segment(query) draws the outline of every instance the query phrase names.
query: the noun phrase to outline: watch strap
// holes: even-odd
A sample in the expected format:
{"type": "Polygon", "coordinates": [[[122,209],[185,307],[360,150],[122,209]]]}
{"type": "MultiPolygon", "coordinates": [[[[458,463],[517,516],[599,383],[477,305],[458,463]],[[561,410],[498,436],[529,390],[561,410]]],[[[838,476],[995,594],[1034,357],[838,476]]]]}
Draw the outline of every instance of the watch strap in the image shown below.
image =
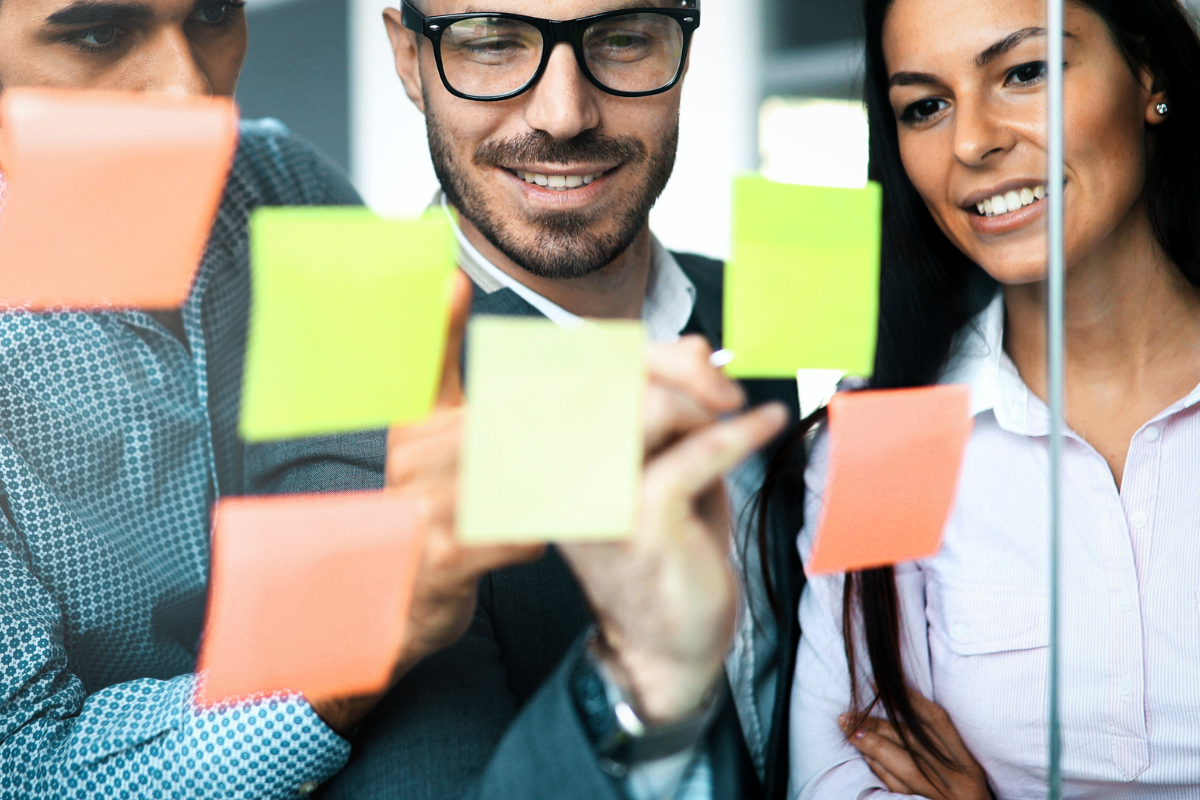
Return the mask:
{"type": "Polygon", "coordinates": [[[571,686],[576,704],[603,768],[614,777],[623,778],[634,765],[657,760],[681,753],[701,741],[720,710],[726,695],[726,681],[720,679],[695,710],[684,717],[666,724],[650,725],[641,720],[632,701],[615,678],[600,655],[597,645],[597,633],[593,627],[577,659],[571,677],[571,686]]]}

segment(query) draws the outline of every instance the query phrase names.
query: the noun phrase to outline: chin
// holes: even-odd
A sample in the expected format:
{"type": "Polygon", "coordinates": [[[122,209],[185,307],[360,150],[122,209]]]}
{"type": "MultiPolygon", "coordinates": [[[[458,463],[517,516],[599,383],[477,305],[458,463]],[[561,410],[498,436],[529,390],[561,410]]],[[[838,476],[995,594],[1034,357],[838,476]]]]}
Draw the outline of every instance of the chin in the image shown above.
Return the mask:
{"type": "Polygon", "coordinates": [[[1031,262],[1012,260],[994,260],[990,259],[979,263],[986,273],[999,283],[1008,286],[1013,286],[1040,283],[1047,280],[1048,274],[1044,255],[1035,261],[1031,262]]]}

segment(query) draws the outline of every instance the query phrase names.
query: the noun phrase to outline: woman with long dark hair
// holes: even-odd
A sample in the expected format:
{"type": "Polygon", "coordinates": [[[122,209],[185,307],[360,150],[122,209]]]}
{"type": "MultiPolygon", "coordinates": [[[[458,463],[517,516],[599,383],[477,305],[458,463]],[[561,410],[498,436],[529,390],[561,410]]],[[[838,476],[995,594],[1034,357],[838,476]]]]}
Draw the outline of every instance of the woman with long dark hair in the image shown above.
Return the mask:
{"type": "MultiPolygon", "coordinates": [[[[962,382],[971,387],[974,424],[941,554],[918,563],[810,580],[800,607],[802,634],[792,701],[791,794],[802,798],[884,798],[890,792],[940,798],[1045,797],[1048,747],[1048,413],[1046,399],[1046,193],[1062,192],[1065,204],[1067,285],[1066,416],[1062,593],[1062,717],[1065,797],[1182,798],[1200,784],[1200,542],[1200,193],[1200,43],[1179,0],[1068,1],[1065,48],[1065,185],[1046,186],[1045,6],[1038,0],[865,0],[872,169],[886,196],[879,349],[872,389],[962,382]]],[[[819,432],[806,475],[806,524],[798,545],[806,558],[815,532],[828,454],[827,438],[819,432]]],[[[766,504],[787,502],[787,481],[767,479],[766,504]]]]}

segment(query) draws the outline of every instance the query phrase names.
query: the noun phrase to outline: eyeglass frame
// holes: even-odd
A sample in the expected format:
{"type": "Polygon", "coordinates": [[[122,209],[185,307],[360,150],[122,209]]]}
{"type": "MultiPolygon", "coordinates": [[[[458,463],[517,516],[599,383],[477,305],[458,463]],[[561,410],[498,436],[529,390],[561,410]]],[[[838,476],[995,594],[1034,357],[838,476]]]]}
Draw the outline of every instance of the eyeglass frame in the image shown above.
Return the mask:
{"type": "Polygon", "coordinates": [[[643,97],[661,94],[674,88],[682,78],[687,62],[692,36],[700,24],[700,0],[695,0],[695,8],[639,8],[619,9],[579,18],[559,21],[503,12],[479,12],[426,16],[416,9],[409,0],[401,0],[401,14],[404,27],[429,39],[433,46],[435,58],[443,85],[453,96],[481,102],[498,102],[521,95],[537,84],[544,74],[554,49],[563,42],[571,45],[580,69],[593,85],[608,94],[620,97],[643,97]],[[482,17],[508,19],[524,23],[539,30],[542,36],[543,51],[539,65],[533,76],[522,86],[507,94],[492,96],[470,95],[455,89],[447,78],[442,60],[441,39],[446,29],[457,22],[482,17]],[[657,14],[674,18],[681,27],[683,38],[679,64],[675,76],[666,84],[654,90],[639,92],[618,91],[605,86],[591,71],[583,51],[583,33],[590,27],[601,20],[636,14],[657,14]]]}

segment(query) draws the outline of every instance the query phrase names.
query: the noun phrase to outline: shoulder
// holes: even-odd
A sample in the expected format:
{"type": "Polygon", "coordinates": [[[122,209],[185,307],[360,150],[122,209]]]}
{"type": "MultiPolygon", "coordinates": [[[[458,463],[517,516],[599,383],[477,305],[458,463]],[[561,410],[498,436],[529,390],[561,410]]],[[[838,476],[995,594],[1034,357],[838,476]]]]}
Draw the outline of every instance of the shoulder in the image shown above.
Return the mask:
{"type": "Polygon", "coordinates": [[[235,176],[252,188],[263,205],[361,205],[361,199],[342,172],[325,156],[308,142],[292,133],[283,123],[273,119],[243,120],[240,124],[239,146],[233,170],[235,176]]]}
{"type": "Polygon", "coordinates": [[[724,263],[719,260],[696,254],[670,251],[683,271],[696,287],[698,295],[719,297],[723,288],[723,279],[724,263]]]}

